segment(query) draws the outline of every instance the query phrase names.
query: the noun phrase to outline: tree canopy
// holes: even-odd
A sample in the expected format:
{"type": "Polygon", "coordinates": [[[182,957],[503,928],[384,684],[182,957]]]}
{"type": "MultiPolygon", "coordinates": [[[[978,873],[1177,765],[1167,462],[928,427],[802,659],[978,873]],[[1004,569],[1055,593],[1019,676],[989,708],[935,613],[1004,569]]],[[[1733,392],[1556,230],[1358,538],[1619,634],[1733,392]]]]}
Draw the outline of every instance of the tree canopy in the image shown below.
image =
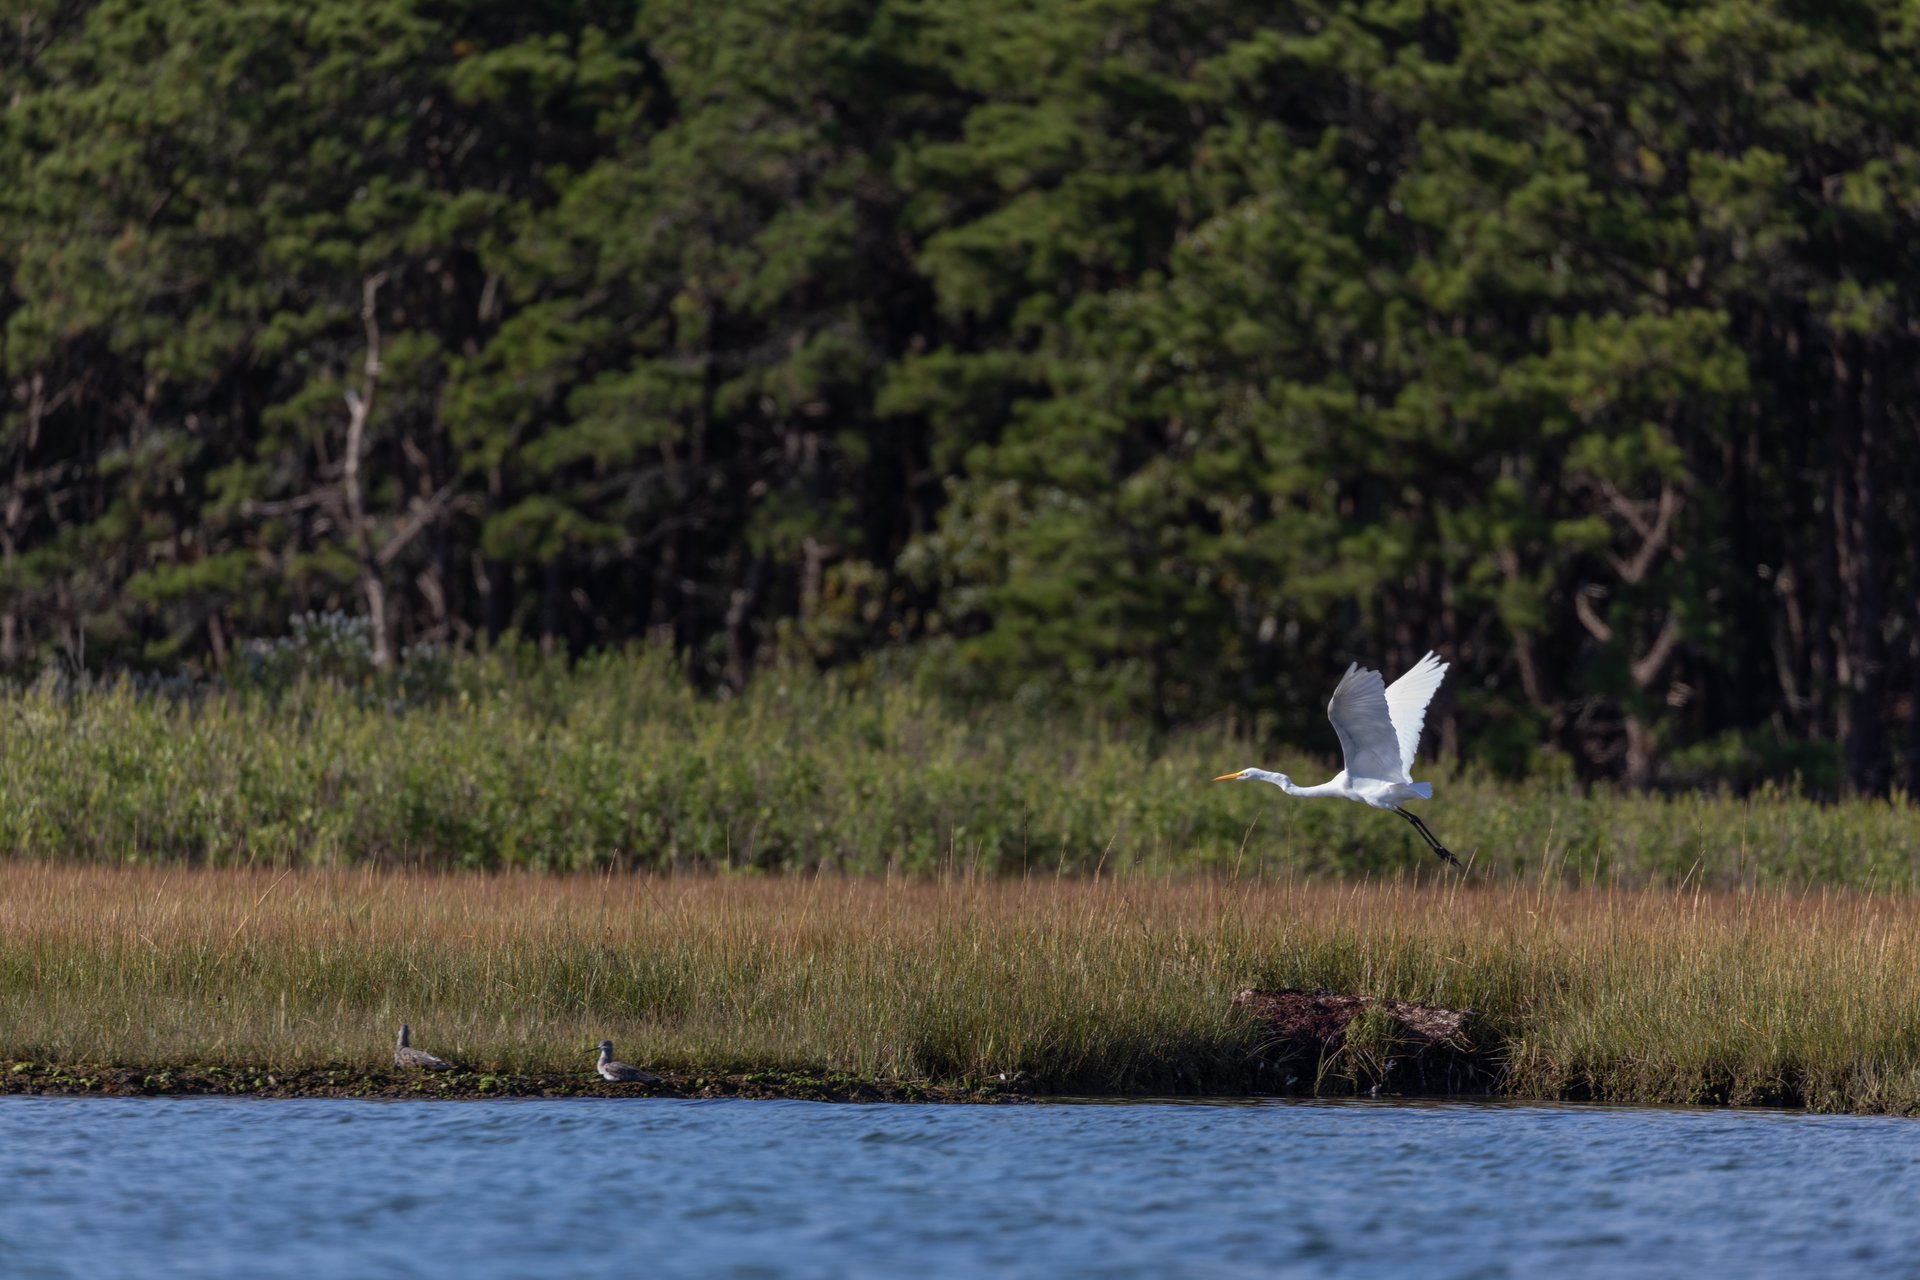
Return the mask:
{"type": "Polygon", "coordinates": [[[338,607],[369,616],[381,662],[411,645],[517,634],[576,651],[640,640],[680,651],[697,679],[738,686],[771,655],[832,665],[898,659],[963,695],[1120,710],[1165,725],[1236,710],[1265,734],[1315,734],[1327,688],[1348,659],[1398,669],[1435,646],[1456,664],[1432,722],[1445,748],[1517,770],[1548,745],[1588,773],[1648,782],[1689,770],[1799,770],[1818,786],[1920,788],[1920,314],[1920,11],[1905,3],[1704,0],[1613,7],[1560,0],[735,0],[498,4],[461,0],[15,0],[0,33],[0,665],[29,672],[62,651],[96,664],[213,670],[300,611],[338,607]]]}

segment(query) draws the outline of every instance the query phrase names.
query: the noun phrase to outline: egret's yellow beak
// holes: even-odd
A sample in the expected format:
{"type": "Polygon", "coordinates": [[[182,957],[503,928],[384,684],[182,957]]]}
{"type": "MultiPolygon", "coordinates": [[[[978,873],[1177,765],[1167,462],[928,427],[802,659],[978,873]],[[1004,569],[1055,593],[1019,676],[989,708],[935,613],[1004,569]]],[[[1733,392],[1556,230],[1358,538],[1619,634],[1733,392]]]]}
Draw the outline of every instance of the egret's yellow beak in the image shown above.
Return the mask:
{"type": "Polygon", "coordinates": [[[1241,774],[1236,772],[1217,777],[1212,780],[1216,781],[1239,780],[1241,774]]]}

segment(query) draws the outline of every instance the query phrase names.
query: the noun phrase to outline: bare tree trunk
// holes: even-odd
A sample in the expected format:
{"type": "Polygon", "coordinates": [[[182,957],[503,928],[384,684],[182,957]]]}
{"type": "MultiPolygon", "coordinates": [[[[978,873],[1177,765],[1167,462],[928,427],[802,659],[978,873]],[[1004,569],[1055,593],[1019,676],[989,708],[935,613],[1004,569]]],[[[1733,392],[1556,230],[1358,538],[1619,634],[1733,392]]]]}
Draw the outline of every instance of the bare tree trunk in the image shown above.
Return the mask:
{"type": "Polygon", "coordinates": [[[677,532],[665,540],[654,560],[650,573],[648,638],[653,644],[670,651],[678,645],[672,613],[669,607],[676,581],[676,546],[678,536],[677,532]]]}
{"type": "MultiPolygon", "coordinates": [[[[1681,638],[1678,612],[1670,600],[1660,629],[1636,656],[1627,637],[1628,672],[1635,694],[1624,709],[1624,779],[1634,788],[1644,788],[1651,780],[1658,735],[1645,714],[1655,686],[1664,674],[1681,638]]],[[[1675,522],[1685,500],[1678,488],[1663,480],[1658,497],[1650,503],[1634,502],[1606,484],[1601,487],[1603,495],[1641,541],[1629,559],[1610,554],[1607,560],[1624,585],[1639,586],[1662,558],[1681,559],[1684,553],[1675,545],[1675,522]]],[[[1574,611],[1579,622],[1600,644],[1614,641],[1616,632],[1594,607],[1593,600],[1606,598],[1607,589],[1589,583],[1574,592],[1574,611]]]]}
{"type": "MultiPolygon", "coordinates": [[[[444,642],[452,638],[457,622],[448,594],[455,588],[447,520],[435,521],[427,557],[427,564],[417,579],[417,585],[428,604],[435,640],[444,642]]],[[[450,492],[454,486],[443,479],[448,473],[445,428],[437,408],[427,465],[430,483],[441,484],[450,492]]]]}
{"type": "MultiPolygon", "coordinates": [[[[498,641],[508,625],[508,592],[510,575],[504,562],[487,556],[479,548],[473,552],[475,571],[475,584],[483,602],[485,630],[489,641],[498,641]]],[[[496,516],[506,508],[504,473],[497,463],[489,469],[485,510],[488,517],[496,516]]]]}
{"type": "MultiPolygon", "coordinates": [[[[1642,790],[1650,783],[1657,744],[1656,732],[1638,709],[1630,709],[1625,717],[1625,776],[1629,786],[1642,790]]],[[[1653,686],[1662,674],[1678,642],[1680,632],[1677,614],[1670,608],[1661,630],[1644,653],[1630,664],[1630,676],[1643,705],[1649,697],[1653,686]]]]}
{"type": "MultiPolygon", "coordinates": [[[[1534,708],[1544,712],[1552,711],[1538,669],[1533,649],[1533,638],[1529,632],[1511,631],[1512,652],[1518,669],[1523,693],[1534,708]]],[[[1522,580],[1522,569],[1516,552],[1510,547],[1501,547],[1498,553],[1498,560],[1507,582],[1517,584],[1522,580]]]]}
{"type": "Polygon", "coordinates": [[[216,608],[209,613],[206,624],[213,665],[218,669],[226,666],[228,651],[228,645],[221,611],[216,608]]]}
{"type": "MultiPolygon", "coordinates": [[[[38,443],[44,415],[48,411],[44,374],[36,371],[28,381],[25,430],[17,444],[12,479],[0,519],[0,561],[9,572],[15,563],[18,544],[25,525],[28,463],[38,443]]],[[[0,618],[0,664],[12,664],[20,655],[21,619],[17,599],[10,592],[7,606],[0,618]]]]}
{"type": "Polygon", "coordinates": [[[1624,773],[1627,784],[1636,789],[1645,789],[1651,780],[1653,763],[1656,752],[1656,740],[1651,726],[1637,713],[1628,713],[1624,719],[1625,736],[1624,759],[1624,773]]]}
{"type": "MultiPolygon", "coordinates": [[[[1833,694],[1842,677],[1843,657],[1836,648],[1836,583],[1840,572],[1837,539],[1838,531],[1830,517],[1838,496],[1830,482],[1827,495],[1828,519],[1823,522],[1816,518],[1814,527],[1822,531],[1815,539],[1815,567],[1810,579],[1808,713],[1809,736],[1819,740],[1833,740],[1839,733],[1833,694]]],[[[1835,464],[1828,462],[1830,472],[1835,464]]]]}
{"type": "MultiPolygon", "coordinates": [[[[15,471],[13,484],[0,517],[0,569],[4,569],[10,581],[16,557],[18,534],[25,508],[22,490],[26,450],[22,445],[15,471]]],[[[19,657],[19,626],[20,616],[16,594],[9,592],[6,609],[0,615],[0,665],[11,665],[19,657]]]]}
{"type": "MultiPolygon", "coordinates": [[[[1908,679],[1908,701],[1907,739],[1901,785],[1909,797],[1920,797],[1920,585],[1915,582],[1911,566],[1908,571],[1907,590],[1911,608],[1907,657],[1908,679]]],[[[1908,460],[1905,475],[1906,546],[1911,550],[1920,547],[1920,462],[1914,433],[1908,433],[1901,450],[1908,460]]]]}
{"type": "Polygon", "coordinates": [[[749,672],[749,659],[746,642],[746,624],[760,592],[765,566],[765,560],[757,556],[749,566],[745,582],[732,591],[725,617],[725,629],[728,655],[724,676],[730,686],[737,692],[745,688],[749,672]]]}
{"type": "Polygon", "coordinates": [[[372,660],[378,669],[390,666],[391,656],[386,595],[379,561],[373,545],[370,521],[366,513],[360,471],[366,424],[371,413],[381,370],[379,330],[376,305],[378,291],[388,278],[384,272],[369,277],[363,282],[361,315],[367,343],[360,388],[347,387],[344,394],[350,416],[342,467],[342,489],[349,522],[348,533],[355,550],[373,638],[372,660]]]}
{"type": "Polygon", "coordinates": [[[1914,599],[1914,612],[1908,647],[1908,663],[1909,677],[1907,737],[1902,782],[1902,788],[1909,797],[1920,797],[1920,593],[1916,593],[1914,599]]]}
{"type": "Polygon", "coordinates": [[[1881,424],[1878,392],[1870,369],[1854,369],[1841,352],[1835,351],[1835,375],[1842,399],[1833,518],[1842,605],[1843,735],[1849,790],[1862,795],[1884,795],[1889,783],[1884,710],[1885,674],[1880,546],[1881,490],[1878,471],[1881,424]]]}
{"type": "Polygon", "coordinates": [[[810,620],[817,611],[822,592],[825,562],[837,552],[835,547],[819,542],[809,534],[803,541],[803,561],[801,581],[800,617],[803,622],[810,620]]]}
{"type": "Polygon", "coordinates": [[[1808,640],[1806,622],[1800,600],[1801,583],[1790,554],[1774,576],[1775,593],[1780,602],[1781,619],[1773,628],[1774,664],[1788,723],[1805,731],[1810,700],[1800,675],[1807,669],[1808,640]]]}

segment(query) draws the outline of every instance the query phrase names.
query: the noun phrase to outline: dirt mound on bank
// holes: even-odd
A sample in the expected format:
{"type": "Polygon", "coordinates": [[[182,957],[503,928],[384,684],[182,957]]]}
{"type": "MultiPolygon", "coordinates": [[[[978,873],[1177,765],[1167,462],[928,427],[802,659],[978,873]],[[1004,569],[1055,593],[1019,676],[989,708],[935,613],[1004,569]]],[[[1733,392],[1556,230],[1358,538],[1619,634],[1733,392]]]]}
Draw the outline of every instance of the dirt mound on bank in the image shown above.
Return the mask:
{"type": "Polygon", "coordinates": [[[1489,1092],[1499,1076],[1498,1065],[1477,1049],[1470,1034],[1472,1009],[1452,1009],[1383,997],[1290,989],[1266,991],[1249,988],[1238,993],[1233,1003],[1258,1019],[1264,1033],[1258,1052],[1270,1069],[1287,1071],[1288,1092],[1440,1093],[1489,1092]]]}

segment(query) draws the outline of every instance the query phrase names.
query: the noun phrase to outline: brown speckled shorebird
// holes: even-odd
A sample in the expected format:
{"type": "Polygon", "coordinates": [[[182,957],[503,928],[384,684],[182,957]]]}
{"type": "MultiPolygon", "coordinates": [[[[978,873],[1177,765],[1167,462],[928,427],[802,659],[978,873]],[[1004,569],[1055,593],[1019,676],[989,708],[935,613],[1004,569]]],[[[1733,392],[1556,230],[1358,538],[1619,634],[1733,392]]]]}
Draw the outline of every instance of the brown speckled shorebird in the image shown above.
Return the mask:
{"type": "Polygon", "coordinates": [[[602,1079],[611,1082],[635,1082],[651,1084],[660,1082],[660,1077],[634,1066],[612,1059],[613,1046],[611,1040],[603,1040],[598,1047],[599,1057],[596,1070],[602,1079]]]}
{"type": "Polygon", "coordinates": [[[399,1031],[393,1058],[396,1069],[440,1071],[455,1069],[453,1064],[424,1051],[410,1047],[410,1026],[402,1024],[399,1031]]]}

